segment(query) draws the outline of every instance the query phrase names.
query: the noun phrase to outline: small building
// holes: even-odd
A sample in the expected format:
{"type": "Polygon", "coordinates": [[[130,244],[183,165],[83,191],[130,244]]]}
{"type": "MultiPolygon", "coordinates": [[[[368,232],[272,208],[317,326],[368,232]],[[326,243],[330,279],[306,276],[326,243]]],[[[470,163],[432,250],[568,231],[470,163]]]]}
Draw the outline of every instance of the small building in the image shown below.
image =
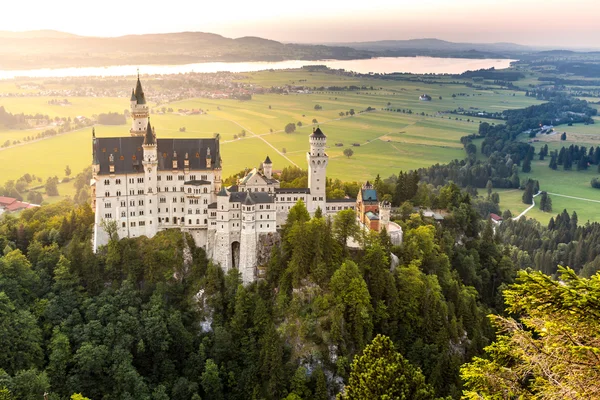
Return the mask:
{"type": "Polygon", "coordinates": [[[4,213],[21,211],[28,208],[39,207],[39,205],[29,203],[20,201],[14,198],[8,197],[0,196],[0,216],[4,213]]]}
{"type": "Polygon", "coordinates": [[[504,219],[500,216],[494,213],[490,213],[490,218],[494,224],[500,224],[503,220],[504,219]]]}

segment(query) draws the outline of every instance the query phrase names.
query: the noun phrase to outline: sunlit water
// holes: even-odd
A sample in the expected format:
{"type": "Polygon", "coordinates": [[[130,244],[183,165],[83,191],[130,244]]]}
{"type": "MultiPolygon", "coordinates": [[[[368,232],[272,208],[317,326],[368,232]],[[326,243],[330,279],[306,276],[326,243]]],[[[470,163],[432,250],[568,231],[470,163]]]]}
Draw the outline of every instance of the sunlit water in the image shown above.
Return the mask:
{"type": "Polygon", "coordinates": [[[178,65],[142,65],[138,66],[126,65],[97,67],[43,69],[0,71],[0,79],[11,79],[17,77],[59,77],[102,76],[129,76],[134,74],[137,67],[145,75],[190,73],[188,72],[208,73],[224,71],[233,72],[249,72],[272,69],[291,69],[309,65],[325,65],[334,69],[343,69],[360,73],[386,73],[399,72],[421,74],[431,73],[438,74],[459,74],[469,70],[475,70],[494,67],[500,69],[509,67],[512,60],[500,59],[473,59],[418,57],[384,57],[380,58],[353,60],[318,60],[314,61],[296,60],[291,60],[275,62],[212,62],[178,65]]]}

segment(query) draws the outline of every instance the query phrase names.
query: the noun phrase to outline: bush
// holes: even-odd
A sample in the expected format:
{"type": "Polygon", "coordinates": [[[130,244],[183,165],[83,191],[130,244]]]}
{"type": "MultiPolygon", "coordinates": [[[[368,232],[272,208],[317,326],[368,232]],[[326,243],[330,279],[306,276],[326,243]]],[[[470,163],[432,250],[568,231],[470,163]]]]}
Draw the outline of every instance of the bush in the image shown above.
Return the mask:
{"type": "Polygon", "coordinates": [[[288,123],[285,127],[285,132],[289,134],[295,132],[296,128],[296,125],[293,123],[288,123]]]}

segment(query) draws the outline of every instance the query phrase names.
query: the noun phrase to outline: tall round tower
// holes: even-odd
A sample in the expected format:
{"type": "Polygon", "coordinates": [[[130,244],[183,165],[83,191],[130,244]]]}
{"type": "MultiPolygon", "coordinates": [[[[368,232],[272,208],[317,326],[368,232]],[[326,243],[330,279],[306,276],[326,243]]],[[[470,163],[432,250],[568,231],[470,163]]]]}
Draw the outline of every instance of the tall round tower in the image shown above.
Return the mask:
{"type": "Polygon", "coordinates": [[[147,104],[138,73],[138,77],[135,90],[132,91],[132,95],[130,100],[131,108],[132,126],[130,132],[132,136],[138,136],[143,137],[145,134],[147,129],[149,113],[149,109],[147,104]]]}
{"type": "Polygon", "coordinates": [[[312,213],[319,207],[325,211],[326,191],[326,169],[328,161],[328,156],[325,151],[326,147],[326,137],[318,126],[309,137],[310,146],[310,150],[307,155],[308,169],[308,184],[310,191],[309,200],[307,205],[308,211],[312,213]]]}

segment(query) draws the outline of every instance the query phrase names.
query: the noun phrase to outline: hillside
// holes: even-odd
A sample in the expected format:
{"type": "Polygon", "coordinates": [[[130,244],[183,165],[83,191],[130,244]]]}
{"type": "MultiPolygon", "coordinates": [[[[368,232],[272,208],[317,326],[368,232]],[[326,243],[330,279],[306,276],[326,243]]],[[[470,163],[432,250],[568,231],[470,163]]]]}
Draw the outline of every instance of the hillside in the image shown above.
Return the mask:
{"type": "Polygon", "coordinates": [[[159,34],[129,35],[118,37],[84,37],[53,31],[31,31],[22,33],[8,32],[0,32],[0,69],[58,68],[62,67],[153,64],[176,64],[215,61],[275,61],[291,59],[309,60],[324,59],[358,59],[371,57],[373,53],[363,50],[355,50],[348,47],[299,44],[285,44],[275,41],[256,37],[228,38],[215,34],[200,32],[190,32],[159,34]]]}
{"type": "Polygon", "coordinates": [[[511,53],[518,52],[530,52],[536,50],[534,47],[526,46],[513,43],[465,43],[453,42],[432,38],[424,38],[422,39],[398,40],[388,40],[346,43],[328,43],[329,45],[342,46],[346,46],[361,50],[378,51],[413,50],[434,51],[467,51],[511,53]]]}

